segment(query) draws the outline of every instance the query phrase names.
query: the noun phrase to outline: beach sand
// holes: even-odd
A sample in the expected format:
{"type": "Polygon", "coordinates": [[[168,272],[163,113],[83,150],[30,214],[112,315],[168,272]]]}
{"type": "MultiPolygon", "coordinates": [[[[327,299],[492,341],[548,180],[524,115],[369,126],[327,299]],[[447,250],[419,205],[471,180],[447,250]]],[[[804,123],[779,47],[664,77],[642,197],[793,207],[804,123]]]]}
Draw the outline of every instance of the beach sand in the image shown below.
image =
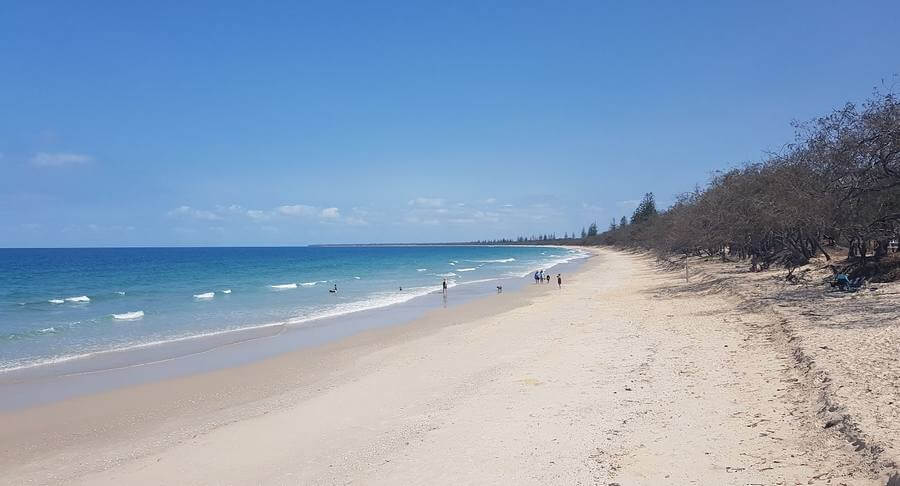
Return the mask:
{"type": "Polygon", "coordinates": [[[885,471],[874,466],[833,427],[823,427],[816,390],[798,367],[788,345],[769,332],[772,315],[743,309],[739,297],[697,291],[678,274],[659,270],[647,257],[597,249],[597,254],[574,275],[565,275],[563,287],[536,285],[430,313],[413,323],[371,331],[314,349],[300,350],[248,365],[105,392],[0,415],[0,483],[9,484],[667,484],[885,484],[885,471]]]}

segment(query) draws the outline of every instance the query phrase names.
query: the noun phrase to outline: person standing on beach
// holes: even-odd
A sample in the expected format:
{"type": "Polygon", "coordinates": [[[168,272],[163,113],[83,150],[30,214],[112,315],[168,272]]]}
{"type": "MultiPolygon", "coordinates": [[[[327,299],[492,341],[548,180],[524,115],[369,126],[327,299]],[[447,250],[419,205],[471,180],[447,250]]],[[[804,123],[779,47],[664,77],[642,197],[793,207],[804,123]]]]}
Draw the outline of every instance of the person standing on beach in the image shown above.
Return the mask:
{"type": "Polygon", "coordinates": [[[561,275],[562,274],[558,274],[557,277],[558,288],[561,289],[562,280],[561,275]]]}
{"type": "Polygon", "coordinates": [[[536,284],[539,283],[539,273],[537,270],[534,275],[534,279],[536,284]]]}
{"type": "Polygon", "coordinates": [[[444,295],[446,295],[448,290],[448,287],[446,279],[444,279],[442,285],[442,291],[444,295]]]}

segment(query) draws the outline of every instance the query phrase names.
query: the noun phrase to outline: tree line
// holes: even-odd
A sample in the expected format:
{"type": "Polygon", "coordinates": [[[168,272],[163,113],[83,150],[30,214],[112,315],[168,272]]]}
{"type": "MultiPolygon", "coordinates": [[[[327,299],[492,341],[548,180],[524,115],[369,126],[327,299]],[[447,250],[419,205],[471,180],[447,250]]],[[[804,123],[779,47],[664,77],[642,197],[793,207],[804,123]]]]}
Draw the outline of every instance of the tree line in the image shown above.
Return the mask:
{"type": "Polygon", "coordinates": [[[803,124],[795,124],[796,138],[782,153],[770,155],[763,161],[716,173],[706,185],[679,196],[671,207],[658,211],[653,193],[647,193],[629,219],[613,220],[606,231],[593,235],[583,234],[584,243],[647,248],[688,255],[733,257],[749,260],[753,271],[776,264],[792,267],[804,264],[819,253],[829,260],[837,247],[845,248],[851,258],[881,257],[896,248],[896,239],[900,230],[900,103],[893,93],[885,95],[877,92],[862,104],[849,103],[827,115],[803,124]]]}

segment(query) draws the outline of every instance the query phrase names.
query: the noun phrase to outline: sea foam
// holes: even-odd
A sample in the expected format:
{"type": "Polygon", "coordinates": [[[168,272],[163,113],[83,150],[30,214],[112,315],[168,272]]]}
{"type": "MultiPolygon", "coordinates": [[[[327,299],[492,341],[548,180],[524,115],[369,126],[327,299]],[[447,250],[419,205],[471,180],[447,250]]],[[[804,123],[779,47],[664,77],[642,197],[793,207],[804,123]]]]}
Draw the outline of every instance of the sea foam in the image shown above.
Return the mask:
{"type": "Polygon", "coordinates": [[[195,294],[194,293],[193,297],[198,300],[209,300],[214,298],[215,296],[214,292],[205,292],[207,293],[195,294]]]}
{"type": "MultiPolygon", "coordinates": [[[[310,287],[314,286],[320,283],[327,283],[327,281],[322,280],[324,281],[319,281],[305,282],[300,284],[301,286],[310,287]]],[[[285,288],[296,288],[296,284],[295,283],[293,287],[282,287],[285,288]]]]}
{"type": "Polygon", "coordinates": [[[140,310],[138,311],[129,312],[118,314],[112,314],[113,319],[120,320],[135,320],[140,319],[144,317],[144,312],[140,310]]]}
{"type": "Polygon", "coordinates": [[[231,289],[224,289],[226,290],[222,290],[221,293],[226,294],[230,294],[232,292],[231,289]]]}
{"type": "Polygon", "coordinates": [[[63,299],[66,301],[71,302],[82,303],[89,302],[90,298],[86,296],[77,296],[75,297],[70,297],[63,299]]]}
{"type": "Polygon", "coordinates": [[[52,304],[60,304],[64,303],[64,300],[62,299],[50,299],[48,302],[52,304]]]}
{"type": "Polygon", "coordinates": [[[456,271],[461,272],[467,272],[476,270],[476,268],[472,267],[470,268],[457,268],[456,271]]]}
{"type": "Polygon", "coordinates": [[[287,284],[282,284],[270,285],[269,287],[275,290],[277,290],[296,289],[298,287],[296,283],[291,283],[287,284]]]}
{"type": "Polygon", "coordinates": [[[504,259],[482,260],[469,260],[469,261],[477,263],[507,263],[516,261],[516,259],[514,258],[506,258],[504,259]]]}

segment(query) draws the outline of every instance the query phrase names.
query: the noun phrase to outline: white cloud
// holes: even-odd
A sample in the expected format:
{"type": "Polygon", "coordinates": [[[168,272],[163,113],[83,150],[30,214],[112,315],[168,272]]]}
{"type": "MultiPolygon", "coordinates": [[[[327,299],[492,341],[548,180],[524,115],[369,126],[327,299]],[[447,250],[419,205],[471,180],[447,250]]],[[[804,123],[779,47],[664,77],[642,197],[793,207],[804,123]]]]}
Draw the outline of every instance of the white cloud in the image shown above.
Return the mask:
{"type": "Polygon", "coordinates": [[[33,166],[40,167],[57,167],[88,164],[93,161],[92,157],[87,155],[72,153],[51,153],[41,152],[33,156],[30,161],[33,166]]]}
{"type": "Polygon", "coordinates": [[[271,215],[267,212],[262,210],[258,210],[248,209],[243,213],[248,217],[256,221],[262,221],[270,219],[271,215]]]}
{"type": "Polygon", "coordinates": [[[311,216],[317,214],[317,209],[312,206],[300,204],[296,204],[292,205],[282,205],[275,209],[280,214],[288,216],[311,216]]]}
{"type": "Polygon", "coordinates": [[[631,200],[625,200],[616,202],[616,206],[620,208],[636,208],[640,202],[639,200],[633,199],[631,200]]]}
{"type": "Polygon", "coordinates": [[[365,217],[368,212],[363,208],[352,208],[353,216],[343,216],[338,207],[319,207],[301,204],[290,204],[278,206],[271,209],[248,209],[240,205],[233,204],[228,206],[218,205],[212,211],[199,209],[184,205],[170,211],[166,214],[171,217],[181,217],[209,221],[216,221],[228,219],[245,218],[257,223],[267,223],[272,229],[277,224],[286,222],[293,218],[301,218],[331,223],[359,226],[368,224],[365,217]]]}
{"type": "Polygon", "coordinates": [[[184,205],[172,210],[167,213],[170,217],[187,217],[200,220],[212,221],[221,220],[222,217],[213,212],[206,210],[201,210],[184,205]]]}
{"type": "Polygon", "coordinates": [[[342,221],[347,224],[353,226],[364,226],[369,224],[367,221],[361,218],[351,216],[349,217],[345,217],[342,221]]]}
{"type": "Polygon", "coordinates": [[[320,213],[320,217],[327,219],[335,219],[340,218],[340,214],[338,208],[334,207],[322,209],[320,213]]]}
{"type": "Polygon", "coordinates": [[[409,201],[409,208],[403,220],[407,223],[414,224],[435,225],[444,223],[458,225],[464,225],[484,223],[499,223],[503,219],[513,216],[508,209],[498,208],[494,205],[497,199],[493,198],[467,203],[434,198],[419,198],[409,201]]]}
{"type": "Polygon", "coordinates": [[[73,224],[69,224],[62,228],[62,233],[77,232],[85,232],[87,231],[97,233],[101,232],[112,233],[132,232],[137,228],[131,225],[105,225],[93,223],[83,225],[73,224]]]}
{"type": "Polygon", "coordinates": [[[409,201],[408,204],[410,206],[423,207],[428,207],[435,208],[443,206],[445,204],[445,200],[442,198],[433,198],[419,197],[409,201]]]}

